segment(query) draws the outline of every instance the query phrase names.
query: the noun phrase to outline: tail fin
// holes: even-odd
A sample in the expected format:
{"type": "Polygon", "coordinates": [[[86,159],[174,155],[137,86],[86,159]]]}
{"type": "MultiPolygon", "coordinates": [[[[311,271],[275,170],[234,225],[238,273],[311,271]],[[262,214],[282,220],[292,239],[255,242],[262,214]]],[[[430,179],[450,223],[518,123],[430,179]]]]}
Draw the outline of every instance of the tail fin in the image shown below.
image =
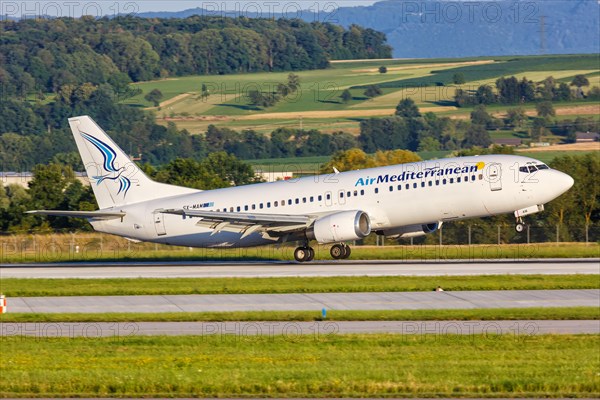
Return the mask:
{"type": "Polygon", "coordinates": [[[158,183],[147,177],[94,121],[88,116],[69,118],[69,123],[99,207],[102,209],[149,200],[183,194],[198,192],[197,190],[158,183]]]}

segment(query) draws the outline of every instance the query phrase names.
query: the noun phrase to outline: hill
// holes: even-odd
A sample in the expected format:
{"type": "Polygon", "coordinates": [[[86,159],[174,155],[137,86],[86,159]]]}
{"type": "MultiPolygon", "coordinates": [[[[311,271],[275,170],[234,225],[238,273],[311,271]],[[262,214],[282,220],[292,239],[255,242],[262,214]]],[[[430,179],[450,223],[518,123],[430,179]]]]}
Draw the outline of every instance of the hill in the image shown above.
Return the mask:
{"type": "MultiPolygon", "coordinates": [[[[303,10],[297,14],[306,21],[328,21],[347,27],[354,24],[380,31],[387,35],[388,42],[394,49],[393,56],[426,58],[435,57],[462,57],[471,56],[600,53],[599,19],[600,5],[596,0],[544,0],[532,2],[518,1],[466,1],[460,2],[445,0],[413,2],[409,1],[389,0],[376,3],[370,6],[345,7],[325,9],[323,4],[318,12],[303,10]]],[[[182,17],[196,14],[211,15],[216,11],[197,8],[175,13],[146,13],[141,16],[164,17],[182,17]]],[[[254,12],[250,9],[237,12],[247,17],[264,16],[264,11],[254,12]]],[[[274,13],[272,17],[279,18],[285,15],[274,13]]]]}

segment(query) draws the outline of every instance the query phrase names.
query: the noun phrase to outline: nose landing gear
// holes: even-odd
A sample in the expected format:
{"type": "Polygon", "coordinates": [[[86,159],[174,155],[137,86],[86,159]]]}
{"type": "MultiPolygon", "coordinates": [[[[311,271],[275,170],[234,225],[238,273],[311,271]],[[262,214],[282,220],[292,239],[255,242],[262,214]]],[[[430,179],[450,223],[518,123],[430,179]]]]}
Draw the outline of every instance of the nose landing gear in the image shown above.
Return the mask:
{"type": "Polygon", "coordinates": [[[517,219],[515,227],[516,232],[520,233],[524,231],[526,226],[526,225],[523,220],[522,217],[517,217],[517,219]]]}

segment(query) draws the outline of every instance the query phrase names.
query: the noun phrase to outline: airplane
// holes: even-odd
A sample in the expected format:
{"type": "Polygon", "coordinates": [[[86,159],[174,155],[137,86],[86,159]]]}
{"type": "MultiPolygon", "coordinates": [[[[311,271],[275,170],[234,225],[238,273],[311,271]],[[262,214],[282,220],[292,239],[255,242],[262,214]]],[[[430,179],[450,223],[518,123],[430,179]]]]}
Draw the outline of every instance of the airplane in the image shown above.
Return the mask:
{"type": "Polygon", "coordinates": [[[191,247],[216,248],[248,247],[293,242],[303,243],[293,251],[297,262],[313,261],[315,253],[309,242],[314,240],[321,244],[331,244],[330,253],[334,259],[347,259],[352,252],[346,242],[365,238],[372,232],[391,238],[409,238],[433,233],[448,221],[513,213],[516,221],[515,229],[521,233],[525,228],[523,217],[542,211],[545,204],[568,190],[575,182],[570,176],[532,158],[512,155],[489,155],[441,159],[343,172],[336,170],[329,174],[212,190],[199,190],[156,182],[150,179],[89,116],[79,116],[68,120],[99,207],[98,211],[35,210],[32,214],[86,218],[96,231],[122,236],[131,240],[191,247]]]}

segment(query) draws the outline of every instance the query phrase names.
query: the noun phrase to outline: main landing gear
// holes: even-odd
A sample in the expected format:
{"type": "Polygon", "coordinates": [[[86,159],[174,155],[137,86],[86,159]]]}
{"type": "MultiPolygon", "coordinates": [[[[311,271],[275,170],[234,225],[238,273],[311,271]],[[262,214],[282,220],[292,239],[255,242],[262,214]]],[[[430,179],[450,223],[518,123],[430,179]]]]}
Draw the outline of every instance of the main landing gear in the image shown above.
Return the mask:
{"type": "Polygon", "coordinates": [[[516,232],[520,233],[524,231],[526,227],[526,225],[524,222],[522,217],[517,217],[515,228],[516,232]]]}
{"type": "Polygon", "coordinates": [[[294,257],[296,261],[301,262],[308,262],[313,260],[315,255],[315,252],[313,248],[307,245],[299,247],[294,250],[294,257]]]}
{"type": "Polygon", "coordinates": [[[343,243],[339,243],[332,246],[330,250],[330,255],[335,259],[348,259],[351,253],[351,249],[348,245],[343,243]]]}
{"type": "MultiPolygon", "coordinates": [[[[296,248],[294,252],[294,257],[297,262],[309,262],[313,260],[315,256],[315,250],[307,244],[306,245],[296,248]]],[[[335,244],[331,247],[330,252],[332,258],[337,259],[346,259],[350,257],[351,253],[351,247],[343,243],[338,243],[340,244],[335,244]]]]}

